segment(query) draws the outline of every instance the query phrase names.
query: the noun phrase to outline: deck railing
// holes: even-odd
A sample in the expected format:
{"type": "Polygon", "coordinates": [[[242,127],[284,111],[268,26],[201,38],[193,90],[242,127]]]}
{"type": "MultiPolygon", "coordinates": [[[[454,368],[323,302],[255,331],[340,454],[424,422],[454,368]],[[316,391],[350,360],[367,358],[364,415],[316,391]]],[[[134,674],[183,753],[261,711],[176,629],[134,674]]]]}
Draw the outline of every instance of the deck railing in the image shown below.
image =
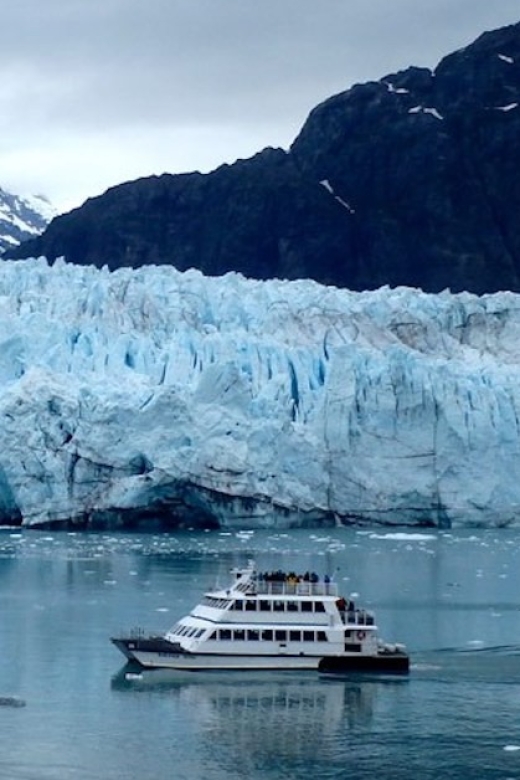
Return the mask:
{"type": "Polygon", "coordinates": [[[276,595],[319,596],[329,595],[338,597],[338,588],[337,583],[333,582],[319,581],[315,582],[302,580],[298,581],[287,580],[283,581],[257,579],[248,582],[244,587],[236,586],[246,594],[254,594],[261,595],[265,594],[276,595]]]}

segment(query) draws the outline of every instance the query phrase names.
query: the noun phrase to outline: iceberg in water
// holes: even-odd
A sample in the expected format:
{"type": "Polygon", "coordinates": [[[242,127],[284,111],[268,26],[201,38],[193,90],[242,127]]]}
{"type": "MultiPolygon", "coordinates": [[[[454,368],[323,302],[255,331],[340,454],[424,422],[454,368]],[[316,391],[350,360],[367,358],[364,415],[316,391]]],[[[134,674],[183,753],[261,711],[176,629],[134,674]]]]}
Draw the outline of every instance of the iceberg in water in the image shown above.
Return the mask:
{"type": "Polygon", "coordinates": [[[211,279],[194,270],[182,274],[171,267],[108,270],[35,260],[0,263],[0,521],[5,524],[43,524],[60,521],[96,527],[159,520],[174,526],[256,526],[354,522],[448,526],[453,523],[511,525],[520,513],[520,296],[508,292],[485,296],[445,293],[432,295],[406,288],[354,293],[305,281],[252,281],[235,274],[211,279]]]}

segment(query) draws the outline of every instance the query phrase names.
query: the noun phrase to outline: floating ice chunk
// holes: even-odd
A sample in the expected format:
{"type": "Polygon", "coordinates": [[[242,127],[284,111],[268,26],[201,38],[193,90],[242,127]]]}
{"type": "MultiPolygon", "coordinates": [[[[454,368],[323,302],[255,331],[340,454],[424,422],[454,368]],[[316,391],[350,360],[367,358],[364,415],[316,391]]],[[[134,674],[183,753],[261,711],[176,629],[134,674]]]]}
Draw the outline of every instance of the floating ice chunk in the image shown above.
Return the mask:
{"type": "Polygon", "coordinates": [[[508,112],[518,107],[518,103],[514,101],[514,103],[507,104],[503,106],[499,106],[495,107],[496,110],[504,112],[508,112]]]}
{"type": "Polygon", "coordinates": [[[6,706],[18,708],[27,706],[25,700],[12,696],[0,696],[0,706],[6,706]]]}
{"type": "Polygon", "coordinates": [[[503,750],[509,752],[515,752],[520,751],[520,745],[510,744],[505,746],[504,746],[503,750]]]}
{"type": "Polygon", "coordinates": [[[379,539],[403,541],[425,541],[434,540],[438,537],[434,535],[428,534],[414,533],[394,532],[382,534],[371,533],[369,538],[375,539],[379,539]]]}
{"type": "Polygon", "coordinates": [[[503,54],[498,54],[498,58],[505,62],[509,64],[513,64],[514,62],[514,58],[511,57],[503,54]]]}

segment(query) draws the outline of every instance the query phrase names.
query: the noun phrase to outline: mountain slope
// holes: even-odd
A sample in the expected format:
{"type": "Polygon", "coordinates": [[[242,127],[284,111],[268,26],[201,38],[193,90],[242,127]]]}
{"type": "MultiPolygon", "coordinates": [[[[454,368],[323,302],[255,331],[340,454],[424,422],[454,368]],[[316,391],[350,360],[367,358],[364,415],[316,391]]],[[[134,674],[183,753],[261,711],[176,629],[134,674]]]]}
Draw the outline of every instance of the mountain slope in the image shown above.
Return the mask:
{"type": "Polygon", "coordinates": [[[43,232],[57,212],[49,202],[42,196],[35,196],[23,197],[12,194],[0,188],[0,254],[5,250],[13,247],[30,238],[43,232]]]}
{"type": "Polygon", "coordinates": [[[314,109],[289,151],[267,149],[249,160],[222,167],[209,174],[163,175],[121,185],[54,220],[44,234],[9,252],[11,258],[44,255],[50,259],[65,255],[70,262],[114,267],[172,263],[180,270],[193,266],[215,276],[234,269],[252,277],[311,278],[329,284],[360,290],[384,285],[412,285],[428,291],[467,290],[480,293],[503,289],[520,290],[520,182],[515,174],[520,165],[520,24],[482,35],[475,43],[443,59],[434,72],[413,67],[332,97],[314,109]]]}

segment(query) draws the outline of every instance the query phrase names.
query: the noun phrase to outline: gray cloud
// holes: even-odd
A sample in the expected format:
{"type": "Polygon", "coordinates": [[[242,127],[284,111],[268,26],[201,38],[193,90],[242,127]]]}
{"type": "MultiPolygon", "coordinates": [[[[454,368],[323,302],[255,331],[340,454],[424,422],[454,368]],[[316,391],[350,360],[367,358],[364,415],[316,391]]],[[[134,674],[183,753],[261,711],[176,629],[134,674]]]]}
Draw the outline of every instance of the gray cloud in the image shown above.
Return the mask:
{"type": "Polygon", "coordinates": [[[207,169],[270,145],[289,145],[311,109],[322,100],[358,82],[381,77],[411,64],[433,67],[446,54],[473,41],[481,32],[519,21],[518,0],[503,0],[497,5],[485,0],[261,0],[147,0],[18,0],[2,9],[3,40],[0,55],[0,186],[21,190],[44,190],[60,205],[71,205],[120,181],[166,170],[207,169]]]}

